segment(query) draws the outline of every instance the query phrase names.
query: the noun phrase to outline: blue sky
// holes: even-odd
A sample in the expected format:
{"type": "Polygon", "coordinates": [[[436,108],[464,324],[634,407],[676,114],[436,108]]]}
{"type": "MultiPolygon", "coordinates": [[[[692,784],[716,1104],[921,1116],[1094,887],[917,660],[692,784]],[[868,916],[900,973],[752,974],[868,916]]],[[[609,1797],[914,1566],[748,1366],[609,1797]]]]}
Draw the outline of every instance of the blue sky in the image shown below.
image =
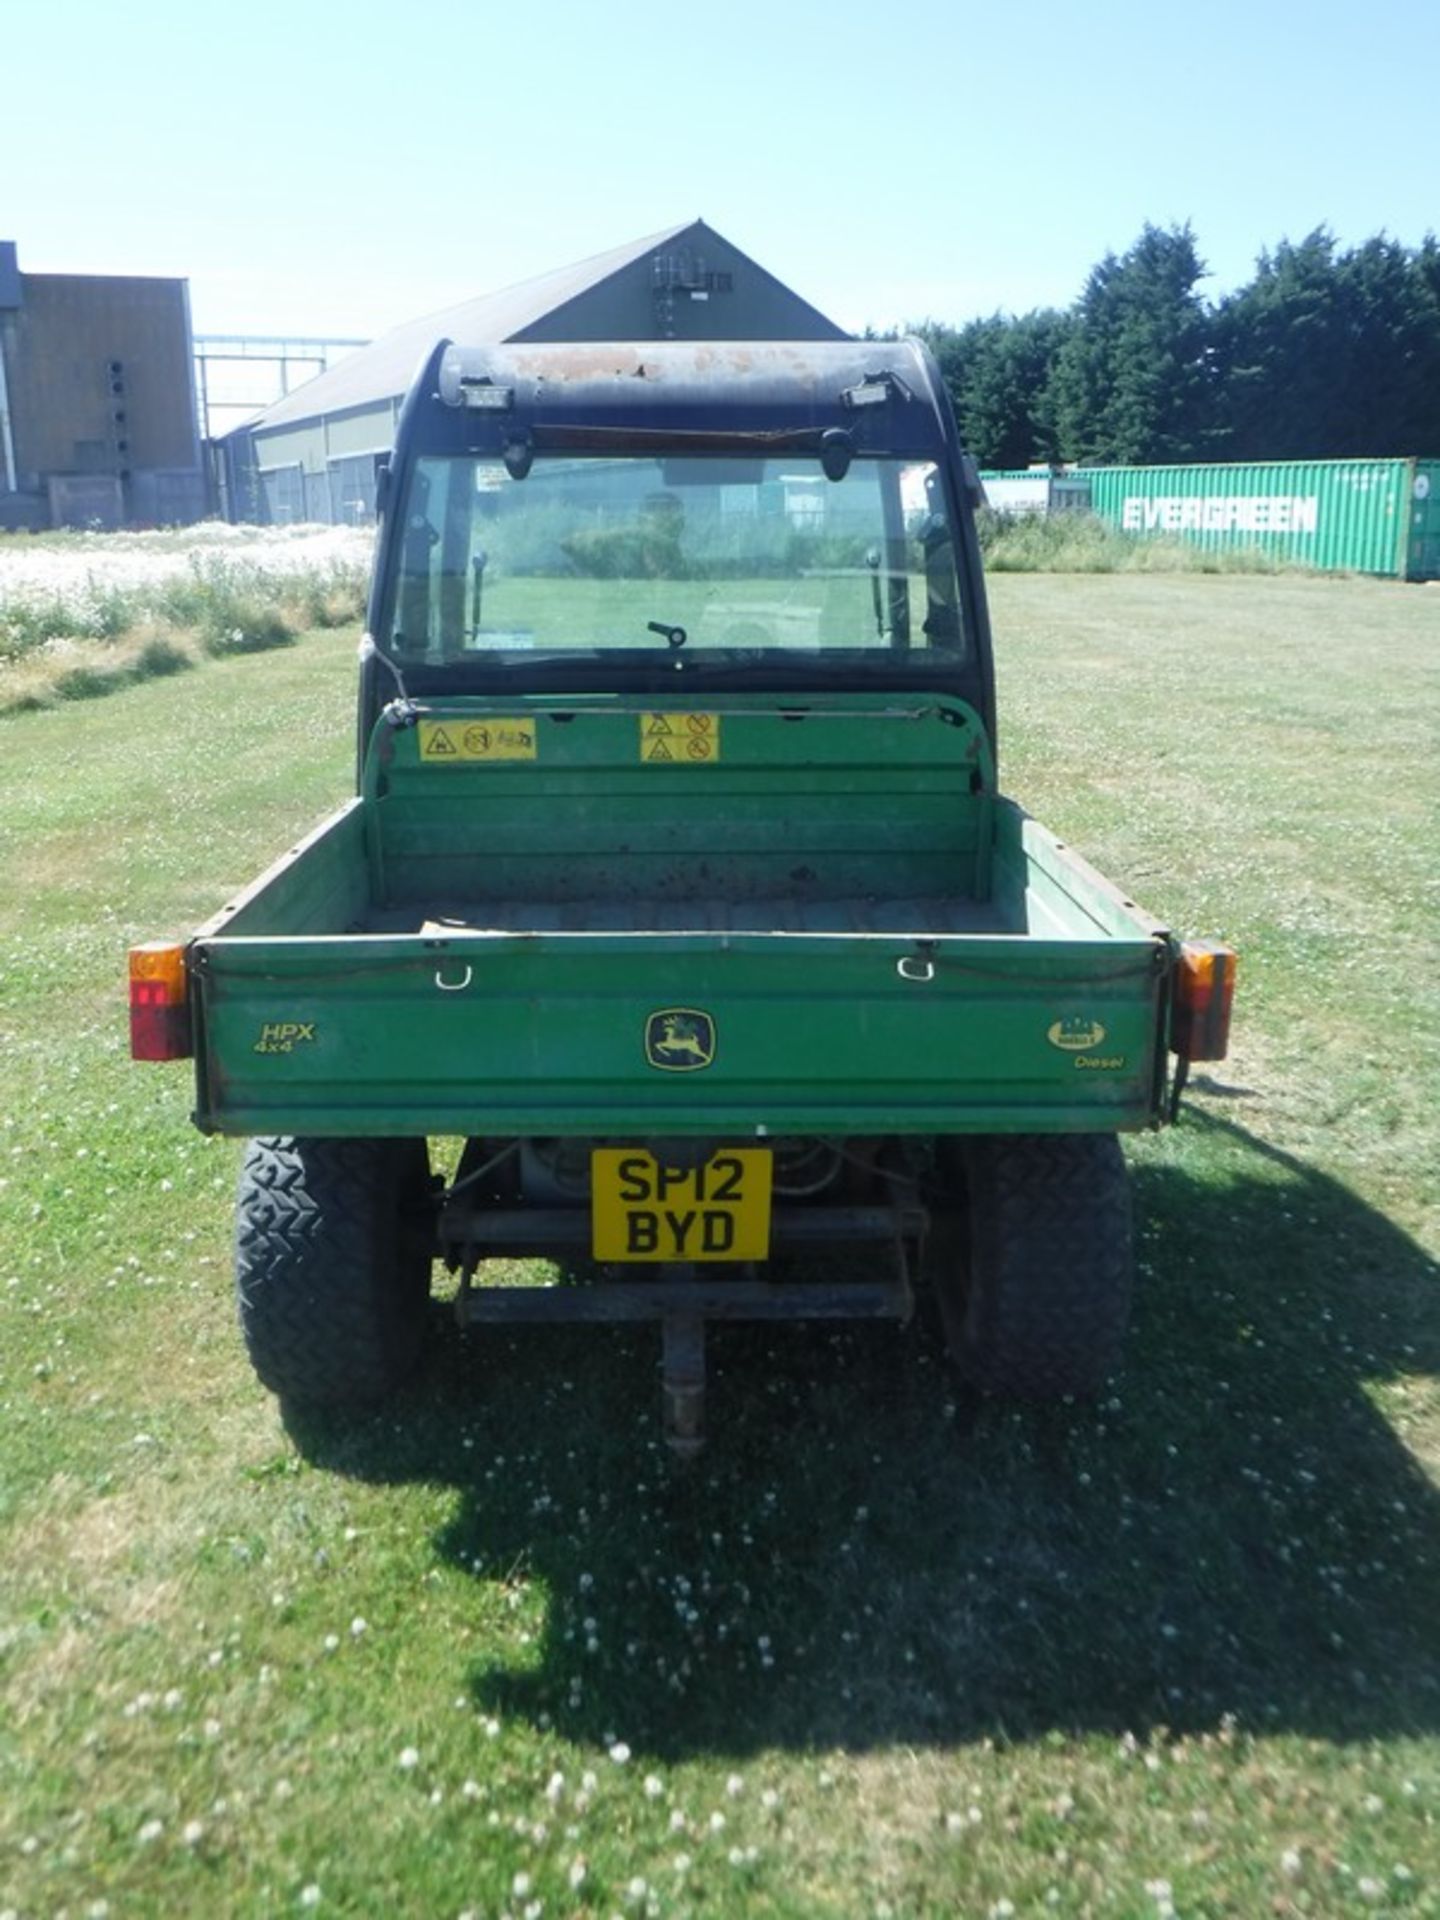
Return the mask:
{"type": "Polygon", "coordinates": [[[875,5],[729,0],[708,6],[395,0],[132,1],[128,7],[56,0],[46,7],[9,2],[0,8],[0,226],[29,270],[186,275],[197,330],[370,336],[395,323],[700,215],[829,314],[850,327],[1070,303],[1105,250],[1123,251],[1145,222],[1192,221],[1214,293],[1247,279],[1259,249],[1326,223],[1347,243],[1384,229],[1411,246],[1440,221],[1440,170],[1434,157],[1435,45],[1426,8],[1381,15],[1326,0],[1183,0],[875,5]]]}

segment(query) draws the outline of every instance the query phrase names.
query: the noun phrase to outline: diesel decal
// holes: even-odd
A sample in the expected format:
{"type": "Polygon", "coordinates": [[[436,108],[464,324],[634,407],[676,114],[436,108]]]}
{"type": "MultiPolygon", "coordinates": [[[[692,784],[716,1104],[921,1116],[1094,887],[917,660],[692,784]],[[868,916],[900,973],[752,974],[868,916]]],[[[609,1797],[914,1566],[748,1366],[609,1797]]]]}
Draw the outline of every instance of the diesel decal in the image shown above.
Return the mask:
{"type": "Polygon", "coordinates": [[[1074,1065],[1077,1070],[1120,1070],[1126,1066],[1126,1056],[1122,1055],[1102,1057],[1087,1055],[1077,1055],[1074,1060],[1074,1065]]]}

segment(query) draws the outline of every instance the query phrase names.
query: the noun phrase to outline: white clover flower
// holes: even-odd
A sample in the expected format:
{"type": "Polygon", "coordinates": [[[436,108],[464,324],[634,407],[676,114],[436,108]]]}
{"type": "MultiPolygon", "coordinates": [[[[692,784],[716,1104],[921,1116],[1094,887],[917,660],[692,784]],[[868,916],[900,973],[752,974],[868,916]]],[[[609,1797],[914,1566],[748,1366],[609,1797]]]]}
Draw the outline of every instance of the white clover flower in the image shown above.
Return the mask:
{"type": "Polygon", "coordinates": [[[419,1763],[420,1756],[418,1750],[412,1746],[408,1746],[400,1752],[398,1764],[402,1770],[413,1770],[419,1763]]]}
{"type": "Polygon", "coordinates": [[[299,1904],[304,1908],[311,1909],[317,1907],[321,1903],[322,1895],[320,1886],[315,1883],[309,1883],[301,1891],[299,1897],[299,1904]]]}
{"type": "Polygon", "coordinates": [[[572,1891],[578,1890],[584,1883],[587,1873],[587,1865],[584,1857],[577,1857],[571,1864],[568,1873],[568,1883],[572,1891]]]}
{"type": "Polygon", "coordinates": [[[352,1638],[359,1639],[368,1631],[368,1622],[362,1617],[356,1616],[350,1624],[349,1630],[352,1638]]]}
{"type": "Polygon", "coordinates": [[[665,1790],[663,1781],[653,1773],[646,1776],[643,1783],[643,1788],[647,1798],[654,1799],[661,1797],[665,1790]]]}
{"type": "Polygon", "coordinates": [[[163,1822],[157,1818],[152,1818],[143,1823],[137,1833],[137,1840],[143,1844],[149,1844],[158,1839],[163,1832],[163,1822]]]}
{"type": "Polygon", "coordinates": [[[512,1896],[517,1899],[526,1899],[530,1893],[532,1885],[531,1875],[522,1871],[515,1874],[512,1881],[512,1896]]]}
{"type": "Polygon", "coordinates": [[[198,1845],[205,1835],[205,1828],[202,1822],[197,1819],[191,1819],[182,1830],[182,1841],[188,1847],[194,1847],[198,1845]]]}
{"type": "Polygon", "coordinates": [[[725,1787],[727,1795],[732,1798],[738,1797],[743,1791],[745,1783],[742,1776],[732,1773],[726,1778],[725,1787]]]}
{"type": "Polygon", "coordinates": [[[627,1743],[617,1740],[608,1747],[609,1757],[614,1764],[621,1765],[627,1764],[631,1757],[631,1750],[627,1743]]]}

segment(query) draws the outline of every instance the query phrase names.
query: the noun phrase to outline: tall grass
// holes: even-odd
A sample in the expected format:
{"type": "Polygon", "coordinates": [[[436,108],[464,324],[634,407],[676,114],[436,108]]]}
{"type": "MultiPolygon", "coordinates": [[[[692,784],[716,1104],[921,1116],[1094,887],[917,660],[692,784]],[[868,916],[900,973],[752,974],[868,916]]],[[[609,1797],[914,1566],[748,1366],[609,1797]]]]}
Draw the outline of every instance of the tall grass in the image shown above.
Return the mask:
{"type": "Polygon", "coordinates": [[[249,560],[193,551],[182,570],[152,580],[122,585],[107,581],[99,568],[86,574],[84,585],[6,593],[0,584],[0,713],[30,710],[59,700],[92,696],[209,658],[251,653],[289,645],[303,632],[352,624],[363,615],[367,576],[361,564],[336,558],[279,572],[249,560]]]}
{"type": "Polygon", "coordinates": [[[977,532],[987,568],[993,572],[1113,573],[1124,572],[1268,574],[1301,569],[1258,546],[1210,550],[1178,537],[1129,534],[1090,514],[1014,515],[983,508],[977,516],[977,532]]]}

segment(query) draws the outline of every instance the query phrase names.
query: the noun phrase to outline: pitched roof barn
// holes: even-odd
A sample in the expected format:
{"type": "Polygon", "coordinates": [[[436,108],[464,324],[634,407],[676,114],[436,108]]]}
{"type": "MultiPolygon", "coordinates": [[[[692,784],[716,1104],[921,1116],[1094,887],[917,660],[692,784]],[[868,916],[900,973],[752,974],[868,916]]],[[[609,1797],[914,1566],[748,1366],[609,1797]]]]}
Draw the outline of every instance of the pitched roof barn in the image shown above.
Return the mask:
{"type": "Polygon", "coordinates": [[[374,510],[374,462],[388,450],[401,400],[423,357],[442,336],[467,346],[512,341],[691,339],[844,339],[847,333],[712,228],[698,219],[403,324],[296,389],[221,442],[230,517],[271,521],[360,519],[374,510]]]}
{"type": "Polygon", "coordinates": [[[442,336],[467,346],[516,341],[672,338],[781,338],[844,339],[845,332],[699,220],[638,240],[398,326],[271,406],[254,425],[263,429],[404,395],[421,359],[442,336]]]}

